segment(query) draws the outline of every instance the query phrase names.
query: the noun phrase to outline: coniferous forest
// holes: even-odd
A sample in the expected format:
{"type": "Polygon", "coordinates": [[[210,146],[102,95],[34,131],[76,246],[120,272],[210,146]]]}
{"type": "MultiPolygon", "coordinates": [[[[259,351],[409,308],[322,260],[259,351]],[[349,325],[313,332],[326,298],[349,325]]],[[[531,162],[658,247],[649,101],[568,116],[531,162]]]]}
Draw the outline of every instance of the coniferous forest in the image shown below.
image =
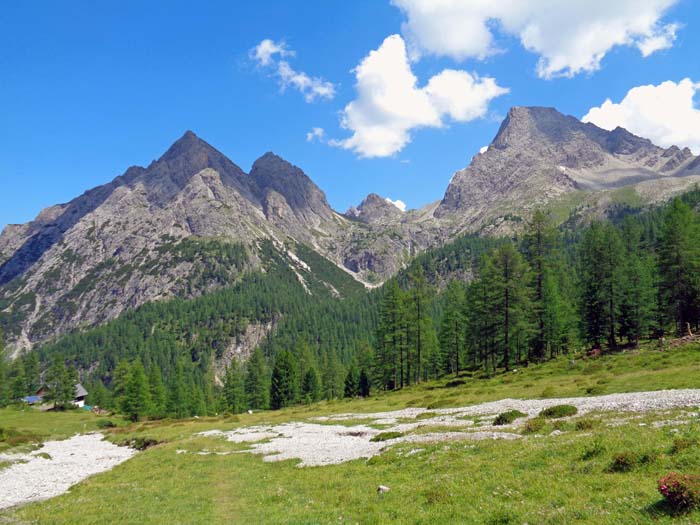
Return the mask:
{"type": "Polygon", "coordinates": [[[692,191],[660,207],[644,210],[619,210],[611,218],[580,227],[574,218],[557,227],[546,213],[538,210],[517,238],[465,236],[448,245],[424,253],[379,289],[367,291],[341,270],[299,245],[296,250],[343,295],[340,299],[321,283],[306,290],[271,245],[264,246],[265,272],[250,271],[234,284],[194,299],[149,303],[103,326],[70,334],[8,364],[0,359],[0,407],[34,393],[44,379],[58,406],[64,402],[66,386],[77,375],[89,392],[89,403],[118,411],[135,420],[145,417],[178,417],[281,407],[327,399],[370,395],[372,391],[398,389],[427,380],[471,370],[488,376],[575,351],[609,352],[636,346],[643,340],[684,335],[697,329],[700,318],[700,225],[697,211],[700,190],[692,191]],[[233,359],[227,367],[220,364],[229,347],[240,340],[250,324],[270,326],[266,337],[246,359],[233,359]]]}

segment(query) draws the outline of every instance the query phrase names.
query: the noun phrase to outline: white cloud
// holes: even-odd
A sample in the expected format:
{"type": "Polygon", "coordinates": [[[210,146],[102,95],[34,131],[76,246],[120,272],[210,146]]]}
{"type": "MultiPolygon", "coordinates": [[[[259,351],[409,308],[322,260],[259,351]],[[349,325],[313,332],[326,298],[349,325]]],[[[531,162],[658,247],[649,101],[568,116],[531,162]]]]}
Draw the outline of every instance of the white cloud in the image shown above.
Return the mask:
{"type": "Polygon", "coordinates": [[[679,24],[668,24],[655,34],[645,38],[638,43],[638,47],[643,56],[646,57],[658,51],[671,48],[676,38],[676,33],[679,28],[679,24]]]}
{"type": "Polygon", "coordinates": [[[482,154],[488,151],[489,146],[484,146],[479,149],[479,153],[482,154]]]}
{"type": "Polygon", "coordinates": [[[389,198],[385,198],[385,201],[393,205],[400,210],[400,211],[405,212],[407,207],[406,203],[401,200],[397,199],[398,200],[393,200],[389,198]]]}
{"type": "Polygon", "coordinates": [[[677,83],[668,80],[658,85],[646,85],[632,88],[618,104],[608,99],[600,106],[591,108],[581,121],[590,122],[604,129],[611,130],[618,126],[622,127],[633,133],[651,140],[659,146],[667,147],[674,145],[681,147],[688,147],[696,153],[700,154],[700,109],[694,99],[700,90],[700,82],[694,82],[687,78],[677,83]]]}
{"type": "Polygon", "coordinates": [[[299,91],[307,102],[312,102],[317,98],[332,99],[335,95],[335,84],[318,77],[311,77],[304,72],[298,71],[292,68],[288,61],[280,58],[294,56],[294,52],[289,49],[284,42],[276,42],[269,39],[264,39],[250,51],[249,55],[259,66],[271,68],[278,79],[282,90],[291,87],[299,91]]]}
{"type": "Polygon", "coordinates": [[[306,142],[312,142],[316,141],[323,142],[325,141],[325,129],[318,127],[313,127],[311,131],[307,132],[306,137],[306,142]]]}
{"type": "Polygon", "coordinates": [[[432,77],[425,87],[419,88],[409,63],[403,39],[397,34],[386,38],[378,49],[370,52],[355,69],[357,98],[343,109],[341,126],[353,132],[352,136],[343,140],[328,141],[333,145],[352,150],[364,157],[386,157],[399,151],[411,141],[410,131],[422,127],[444,127],[446,117],[458,122],[466,122],[486,115],[489,101],[509,91],[499,86],[493,78],[481,78],[468,72],[447,69],[432,77]]]}
{"type": "Polygon", "coordinates": [[[293,52],[289,50],[284,42],[275,42],[270,39],[264,39],[254,48],[250,51],[250,56],[262,66],[268,66],[273,62],[275,55],[279,55],[281,57],[293,56],[293,52]]]}
{"type": "Polygon", "coordinates": [[[599,69],[601,60],[614,46],[636,46],[645,57],[659,50],[671,47],[676,36],[678,24],[663,24],[661,20],[667,10],[680,0],[467,0],[392,0],[393,4],[402,10],[407,18],[401,29],[409,44],[412,58],[417,58],[423,53],[452,57],[458,61],[470,58],[483,59],[501,51],[495,41],[495,32],[517,37],[526,49],[540,56],[537,70],[540,77],[572,76],[581,72],[590,72],[599,69]]]}

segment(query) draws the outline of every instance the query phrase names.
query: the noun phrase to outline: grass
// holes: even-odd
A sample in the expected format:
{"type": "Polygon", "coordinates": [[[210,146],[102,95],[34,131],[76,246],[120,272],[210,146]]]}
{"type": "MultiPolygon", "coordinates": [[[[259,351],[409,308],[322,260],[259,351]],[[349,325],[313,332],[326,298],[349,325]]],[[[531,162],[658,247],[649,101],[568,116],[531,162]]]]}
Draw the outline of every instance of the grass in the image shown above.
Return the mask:
{"type": "MultiPolygon", "coordinates": [[[[198,455],[197,451],[236,452],[246,450],[247,445],[194,435],[205,430],[296,421],[336,413],[380,411],[433,404],[456,406],[510,397],[584,396],[591,386],[601,387],[603,393],[700,387],[700,353],[696,344],[661,353],[652,348],[604,357],[595,361],[563,358],[489,379],[463,374],[464,385],[444,389],[447,380],[420,385],[394,394],[382,393],[368,400],[338,401],[232,417],[177,421],[152,421],[103,430],[117,443],[137,438],[159,442],[111,471],[93,477],[73,488],[70,493],[47,501],[0,512],[0,522],[19,523],[322,523],[432,523],[645,524],[692,524],[700,522],[700,511],[674,515],[662,504],[656,481],[671,471],[700,474],[699,423],[657,427],[652,422],[677,418],[699,419],[679,410],[631,418],[618,414],[594,414],[562,420],[530,419],[538,428],[518,441],[452,441],[421,445],[406,443],[392,446],[378,456],[333,466],[298,468],[295,461],[269,463],[252,454],[198,455]],[[388,494],[378,495],[376,489],[379,484],[392,488],[388,494]],[[622,469],[610,468],[622,459],[627,466],[622,469]],[[421,454],[407,454],[419,447],[421,454]],[[558,429],[563,435],[548,435],[558,429]]],[[[99,418],[80,422],[78,414],[53,415],[0,410],[1,425],[30,431],[69,435],[82,425],[89,429],[99,418]],[[13,426],[6,423],[5,415],[15,418],[13,426]]]]}
{"type": "Polygon", "coordinates": [[[89,432],[97,429],[99,417],[90,412],[82,410],[70,410],[63,412],[38,412],[35,408],[25,407],[11,407],[0,410],[0,452],[22,445],[32,445],[51,439],[62,439],[67,438],[77,433],[89,432]]]}

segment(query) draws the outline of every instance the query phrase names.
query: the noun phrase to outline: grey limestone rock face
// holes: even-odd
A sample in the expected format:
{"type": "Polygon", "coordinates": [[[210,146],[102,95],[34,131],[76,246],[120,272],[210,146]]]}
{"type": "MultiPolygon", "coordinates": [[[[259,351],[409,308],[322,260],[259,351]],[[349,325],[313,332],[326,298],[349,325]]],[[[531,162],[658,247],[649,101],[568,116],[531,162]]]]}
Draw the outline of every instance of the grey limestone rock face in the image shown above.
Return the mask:
{"type": "Polygon", "coordinates": [[[376,286],[404,267],[410,259],[430,247],[441,245],[468,231],[491,235],[513,234],[536,208],[567,201],[573,194],[585,202],[588,213],[599,214],[615,202],[615,190],[630,189],[641,202],[656,203],[700,181],[700,160],[687,149],[659,147],[620,128],[609,132],[548,108],[512,108],[486,152],[476,155],[469,166],[455,173],[442,201],[405,213],[374,192],[344,215],[332,210],[322,190],[298,167],[270,152],[257,159],[248,173],[189,130],[158,159],[145,168],[134,166],[108,183],[89,190],[68,203],[51,206],[26,225],[7,225],[0,236],[0,324],[12,349],[19,350],[72,330],[102,323],[146,302],[193,296],[234,283],[246,271],[258,268],[260,242],[271,241],[282,250],[299,242],[306,245],[368,286],[376,286]],[[202,253],[210,241],[239,244],[248,254],[245,268],[225,267],[213,273],[202,271],[202,253]],[[186,242],[196,255],[182,256],[186,242]]]}

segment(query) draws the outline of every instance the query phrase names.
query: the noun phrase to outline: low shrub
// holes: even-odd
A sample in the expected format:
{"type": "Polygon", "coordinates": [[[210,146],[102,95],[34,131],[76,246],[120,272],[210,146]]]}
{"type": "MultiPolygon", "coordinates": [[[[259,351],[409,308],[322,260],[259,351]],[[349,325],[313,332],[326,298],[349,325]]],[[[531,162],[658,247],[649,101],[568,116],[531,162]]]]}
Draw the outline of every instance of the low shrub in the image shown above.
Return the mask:
{"type": "Polygon", "coordinates": [[[684,475],[672,472],[658,480],[658,489],[665,499],[675,510],[684,511],[700,508],[700,476],[688,474],[684,475]]]}
{"type": "Polygon", "coordinates": [[[591,430],[597,425],[598,421],[591,419],[579,419],[575,424],[575,429],[578,431],[591,430]]]}
{"type": "Polygon", "coordinates": [[[593,441],[589,447],[585,448],[581,458],[584,460],[589,460],[599,456],[603,454],[606,450],[602,438],[598,435],[593,441]]]}
{"type": "Polygon", "coordinates": [[[101,419],[96,422],[97,427],[101,429],[105,429],[112,428],[116,427],[116,425],[113,421],[105,419],[101,419]]]}
{"type": "Polygon", "coordinates": [[[125,440],[119,444],[123,446],[128,446],[134,449],[141,451],[145,450],[161,443],[161,441],[156,440],[156,439],[144,436],[138,436],[133,438],[125,440]]]}
{"type": "Polygon", "coordinates": [[[629,451],[625,451],[614,455],[611,463],[608,468],[608,472],[618,472],[616,473],[628,472],[641,465],[646,464],[653,463],[657,458],[656,454],[650,453],[645,453],[641,454],[629,451]]]}
{"type": "Polygon", "coordinates": [[[674,437],[673,442],[671,448],[671,454],[677,454],[689,449],[694,448],[700,446],[700,439],[696,436],[683,435],[674,437]]]}
{"type": "Polygon", "coordinates": [[[631,452],[622,452],[614,455],[611,463],[608,468],[608,472],[629,472],[638,465],[638,459],[637,455],[631,452]]]}
{"type": "Polygon", "coordinates": [[[400,437],[404,435],[402,432],[392,431],[387,432],[383,432],[373,437],[370,441],[375,442],[379,442],[386,441],[400,437]]]}
{"type": "Polygon", "coordinates": [[[578,410],[575,406],[569,405],[556,405],[545,409],[540,412],[539,416],[546,418],[559,418],[572,416],[577,414],[578,410]]]}
{"type": "Polygon", "coordinates": [[[603,394],[605,390],[603,387],[599,386],[590,386],[586,388],[586,394],[594,396],[603,394]]]}
{"type": "Polygon", "coordinates": [[[528,434],[536,433],[542,430],[546,424],[546,422],[542,417],[539,417],[528,420],[523,427],[523,433],[528,434]]]}
{"type": "Polygon", "coordinates": [[[510,424],[517,419],[528,416],[526,414],[517,410],[509,410],[511,411],[504,412],[498,415],[494,420],[493,424],[498,426],[510,424]]]}

